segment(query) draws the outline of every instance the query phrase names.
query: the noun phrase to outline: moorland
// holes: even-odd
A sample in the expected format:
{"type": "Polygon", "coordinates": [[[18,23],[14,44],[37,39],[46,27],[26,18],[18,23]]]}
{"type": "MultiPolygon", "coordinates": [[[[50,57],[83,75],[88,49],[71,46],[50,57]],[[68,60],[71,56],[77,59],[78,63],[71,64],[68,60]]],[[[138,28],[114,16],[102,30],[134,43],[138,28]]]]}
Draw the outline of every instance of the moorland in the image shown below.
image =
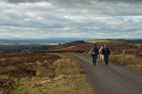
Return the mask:
{"type": "Polygon", "coordinates": [[[69,55],[59,54],[62,53],[66,53],[90,55],[88,53],[92,46],[93,46],[95,42],[99,48],[102,45],[107,45],[110,49],[111,51],[110,62],[130,67],[137,70],[142,70],[142,58],[141,60],[142,54],[142,40],[89,40],[85,41],[76,41],[65,43],[61,43],[55,44],[50,43],[50,45],[47,43],[34,44],[24,43],[19,43],[15,44],[11,43],[1,43],[0,46],[0,94],[58,94],[92,94],[92,89],[86,80],[86,76],[81,66],[78,61],[76,61],[73,57],[68,54],[69,55]],[[125,50],[125,55],[122,55],[123,50],[125,50]],[[50,53],[54,53],[55,54],[50,54],[50,53]]]}

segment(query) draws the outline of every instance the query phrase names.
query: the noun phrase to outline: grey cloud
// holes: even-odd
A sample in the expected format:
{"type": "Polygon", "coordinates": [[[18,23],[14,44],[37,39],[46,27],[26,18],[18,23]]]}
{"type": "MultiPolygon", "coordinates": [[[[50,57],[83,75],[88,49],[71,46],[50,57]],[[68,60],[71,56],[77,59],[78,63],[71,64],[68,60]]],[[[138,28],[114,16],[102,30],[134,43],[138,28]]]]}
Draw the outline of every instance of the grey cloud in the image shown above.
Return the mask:
{"type": "Polygon", "coordinates": [[[135,3],[142,2],[141,0],[96,0],[99,2],[116,2],[114,3],[118,2],[129,3],[135,3]]]}
{"type": "Polygon", "coordinates": [[[117,2],[130,3],[135,3],[142,2],[141,0],[8,0],[8,2],[16,3],[25,2],[38,2],[47,1],[51,1],[59,3],[64,3],[68,4],[75,3],[86,3],[91,1],[104,2],[117,2]]]}
{"type": "Polygon", "coordinates": [[[60,37],[66,36],[66,37],[70,36],[81,37],[102,37],[106,38],[119,37],[130,37],[128,36],[123,36],[128,34],[131,38],[134,35],[129,33],[135,33],[135,37],[139,37],[139,31],[142,30],[141,25],[142,19],[140,18],[132,18],[126,17],[125,19],[125,16],[140,16],[142,15],[142,11],[141,10],[142,6],[136,3],[136,2],[140,2],[139,0],[133,3],[125,3],[129,1],[127,0],[117,0],[111,1],[113,0],[100,0],[95,2],[91,2],[94,0],[45,0],[48,2],[44,3],[31,3],[33,2],[37,2],[46,1],[44,0],[10,0],[8,1],[13,3],[6,3],[0,4],[1,15],[0,16],[0,38],[3,34],[3,36],[7,34],[12,37],[13,31],[15,37],[20,37],[22,36],[26,38],[28,37],[39,38],[39,36],[42,38],[51,37],[62,36],[60,37]],[[15,3],[19,3],[22,2],[24,3],[18,4],[12,4],[15,3]],[[112,3],[114,2],[119,2],[118,4],[112,3]],[[24,2],[30,2],[25,4],[24,2]],[[4,31],[8,31],[5,34],[4,31]],[[28,34],[32,34],[29,37],[28,34]]]}
{"type": "Polygon", "coordinates": [[[99,16],[105,16],[110,15],[117,16],[115,15],[119,16],[124,15],[124,16],[131,15],[135,16],[136,15],[142,15],[142,10],[141,12],[142,5],[141,7],[142,1],[142,0],[8,0],[9,2],[14,3],[20,3],[29,2],[31,3],[36,2],[40,2],[45,1],[54,5],[55,6],[59,8],[65,8],[66,12],[68,12],[68,11],[77,9],[81,11],[85,9],[85,10],[89,12],[88,13],[87,15],[92,14],[90,15],[99,16]]]}
{"type": "Polygon", "coordinates": [[[8,2],[13,3],[18,3],[31,2],[31,3],[34,2],[38,2],[45,1],[49,1],[47,0],[7,0],[8,2]]]}

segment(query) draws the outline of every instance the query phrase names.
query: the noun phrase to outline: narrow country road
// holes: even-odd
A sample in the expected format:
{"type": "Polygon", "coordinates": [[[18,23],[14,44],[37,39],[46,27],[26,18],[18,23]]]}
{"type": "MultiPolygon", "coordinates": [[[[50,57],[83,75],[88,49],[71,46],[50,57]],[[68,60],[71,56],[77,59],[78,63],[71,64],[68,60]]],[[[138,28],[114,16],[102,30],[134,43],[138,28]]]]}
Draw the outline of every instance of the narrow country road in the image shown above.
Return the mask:
{"type": "Polygon", "coordinates": [[[93,88],[94,90],[94,94],[142,94],[142,71],[136,71],[126,67],[111,63],[107,67],[106,65],[102,63],[98,60],[96,66],[92,65],[92,58],[89,56],[84,55],[80,55],[76,54],[77,55],[73,55],[77,61],[79,61],[85,72],[87,76],[87,80],[93,88]]]}

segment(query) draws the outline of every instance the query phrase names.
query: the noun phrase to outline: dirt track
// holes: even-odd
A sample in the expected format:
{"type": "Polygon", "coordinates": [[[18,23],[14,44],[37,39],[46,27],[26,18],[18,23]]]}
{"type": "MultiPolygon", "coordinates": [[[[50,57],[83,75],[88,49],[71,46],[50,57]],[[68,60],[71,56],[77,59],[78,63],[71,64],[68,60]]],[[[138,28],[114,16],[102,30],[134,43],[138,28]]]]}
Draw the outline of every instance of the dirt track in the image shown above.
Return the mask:
{"type": "Polygon", "coordinates": [[[129,68],[128,68],[118,65],[111,63],[107,66],[104,64],[98,61],[96,66],[92,65],[92,60],[90,56],[80,55],[73,55],[80,63],[82,66],[87,76],[87,79],[90,84],[93,88],[94,90],[94,94],[142,94],[142,71],[136,71],[129,68]]]}

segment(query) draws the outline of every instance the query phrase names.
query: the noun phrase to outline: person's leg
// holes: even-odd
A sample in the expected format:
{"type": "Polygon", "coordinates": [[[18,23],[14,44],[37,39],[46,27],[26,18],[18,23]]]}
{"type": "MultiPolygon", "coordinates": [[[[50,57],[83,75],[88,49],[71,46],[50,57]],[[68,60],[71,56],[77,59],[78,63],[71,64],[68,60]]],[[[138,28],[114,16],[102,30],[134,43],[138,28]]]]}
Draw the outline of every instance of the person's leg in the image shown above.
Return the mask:
{"type": "Polygon", "coordinates": [[[97,55],[94,55],[94,63],[96,66],[97,55]]]}
{"type": "Polygon", "coordinates": [[[105,64],[108,65],[108,55],[104,55],[105,64]]]}
{"type": "Polygon", "coordinates": [[[93,59],[93,64],[96,65],[96,63],[97,55],[92,55],[93,59]]]}
{"type": "Polygon", "coordinates": [[[104,62],[104,55],[102,53],[102,62],[104,62]]]}
{"type": "Polygon", "coordinates": [[[92,55],[92,62],[94,65],[94,55],[92,55]]]}
{"type": "Polygon", "coordinates": [[[103,54],[99,54],[100,60],[101,62],[102,60],[102,56],[101,55],[103,54]]]}
{"type": "Polygon", "coordinates": [[[107,62],[106,55],[104,55],[104,59],[106,65],[107,62]]]}
{"type": "Polygon", "coordinates": [[[109,55],[107,55],[107,66],[109,63],[109,55]]]}
{"type": "Polygon", "coordinates": [[[101,60],[102,63],[104,60],[104,55],[102,54],[100,54],[101,60]]]}

